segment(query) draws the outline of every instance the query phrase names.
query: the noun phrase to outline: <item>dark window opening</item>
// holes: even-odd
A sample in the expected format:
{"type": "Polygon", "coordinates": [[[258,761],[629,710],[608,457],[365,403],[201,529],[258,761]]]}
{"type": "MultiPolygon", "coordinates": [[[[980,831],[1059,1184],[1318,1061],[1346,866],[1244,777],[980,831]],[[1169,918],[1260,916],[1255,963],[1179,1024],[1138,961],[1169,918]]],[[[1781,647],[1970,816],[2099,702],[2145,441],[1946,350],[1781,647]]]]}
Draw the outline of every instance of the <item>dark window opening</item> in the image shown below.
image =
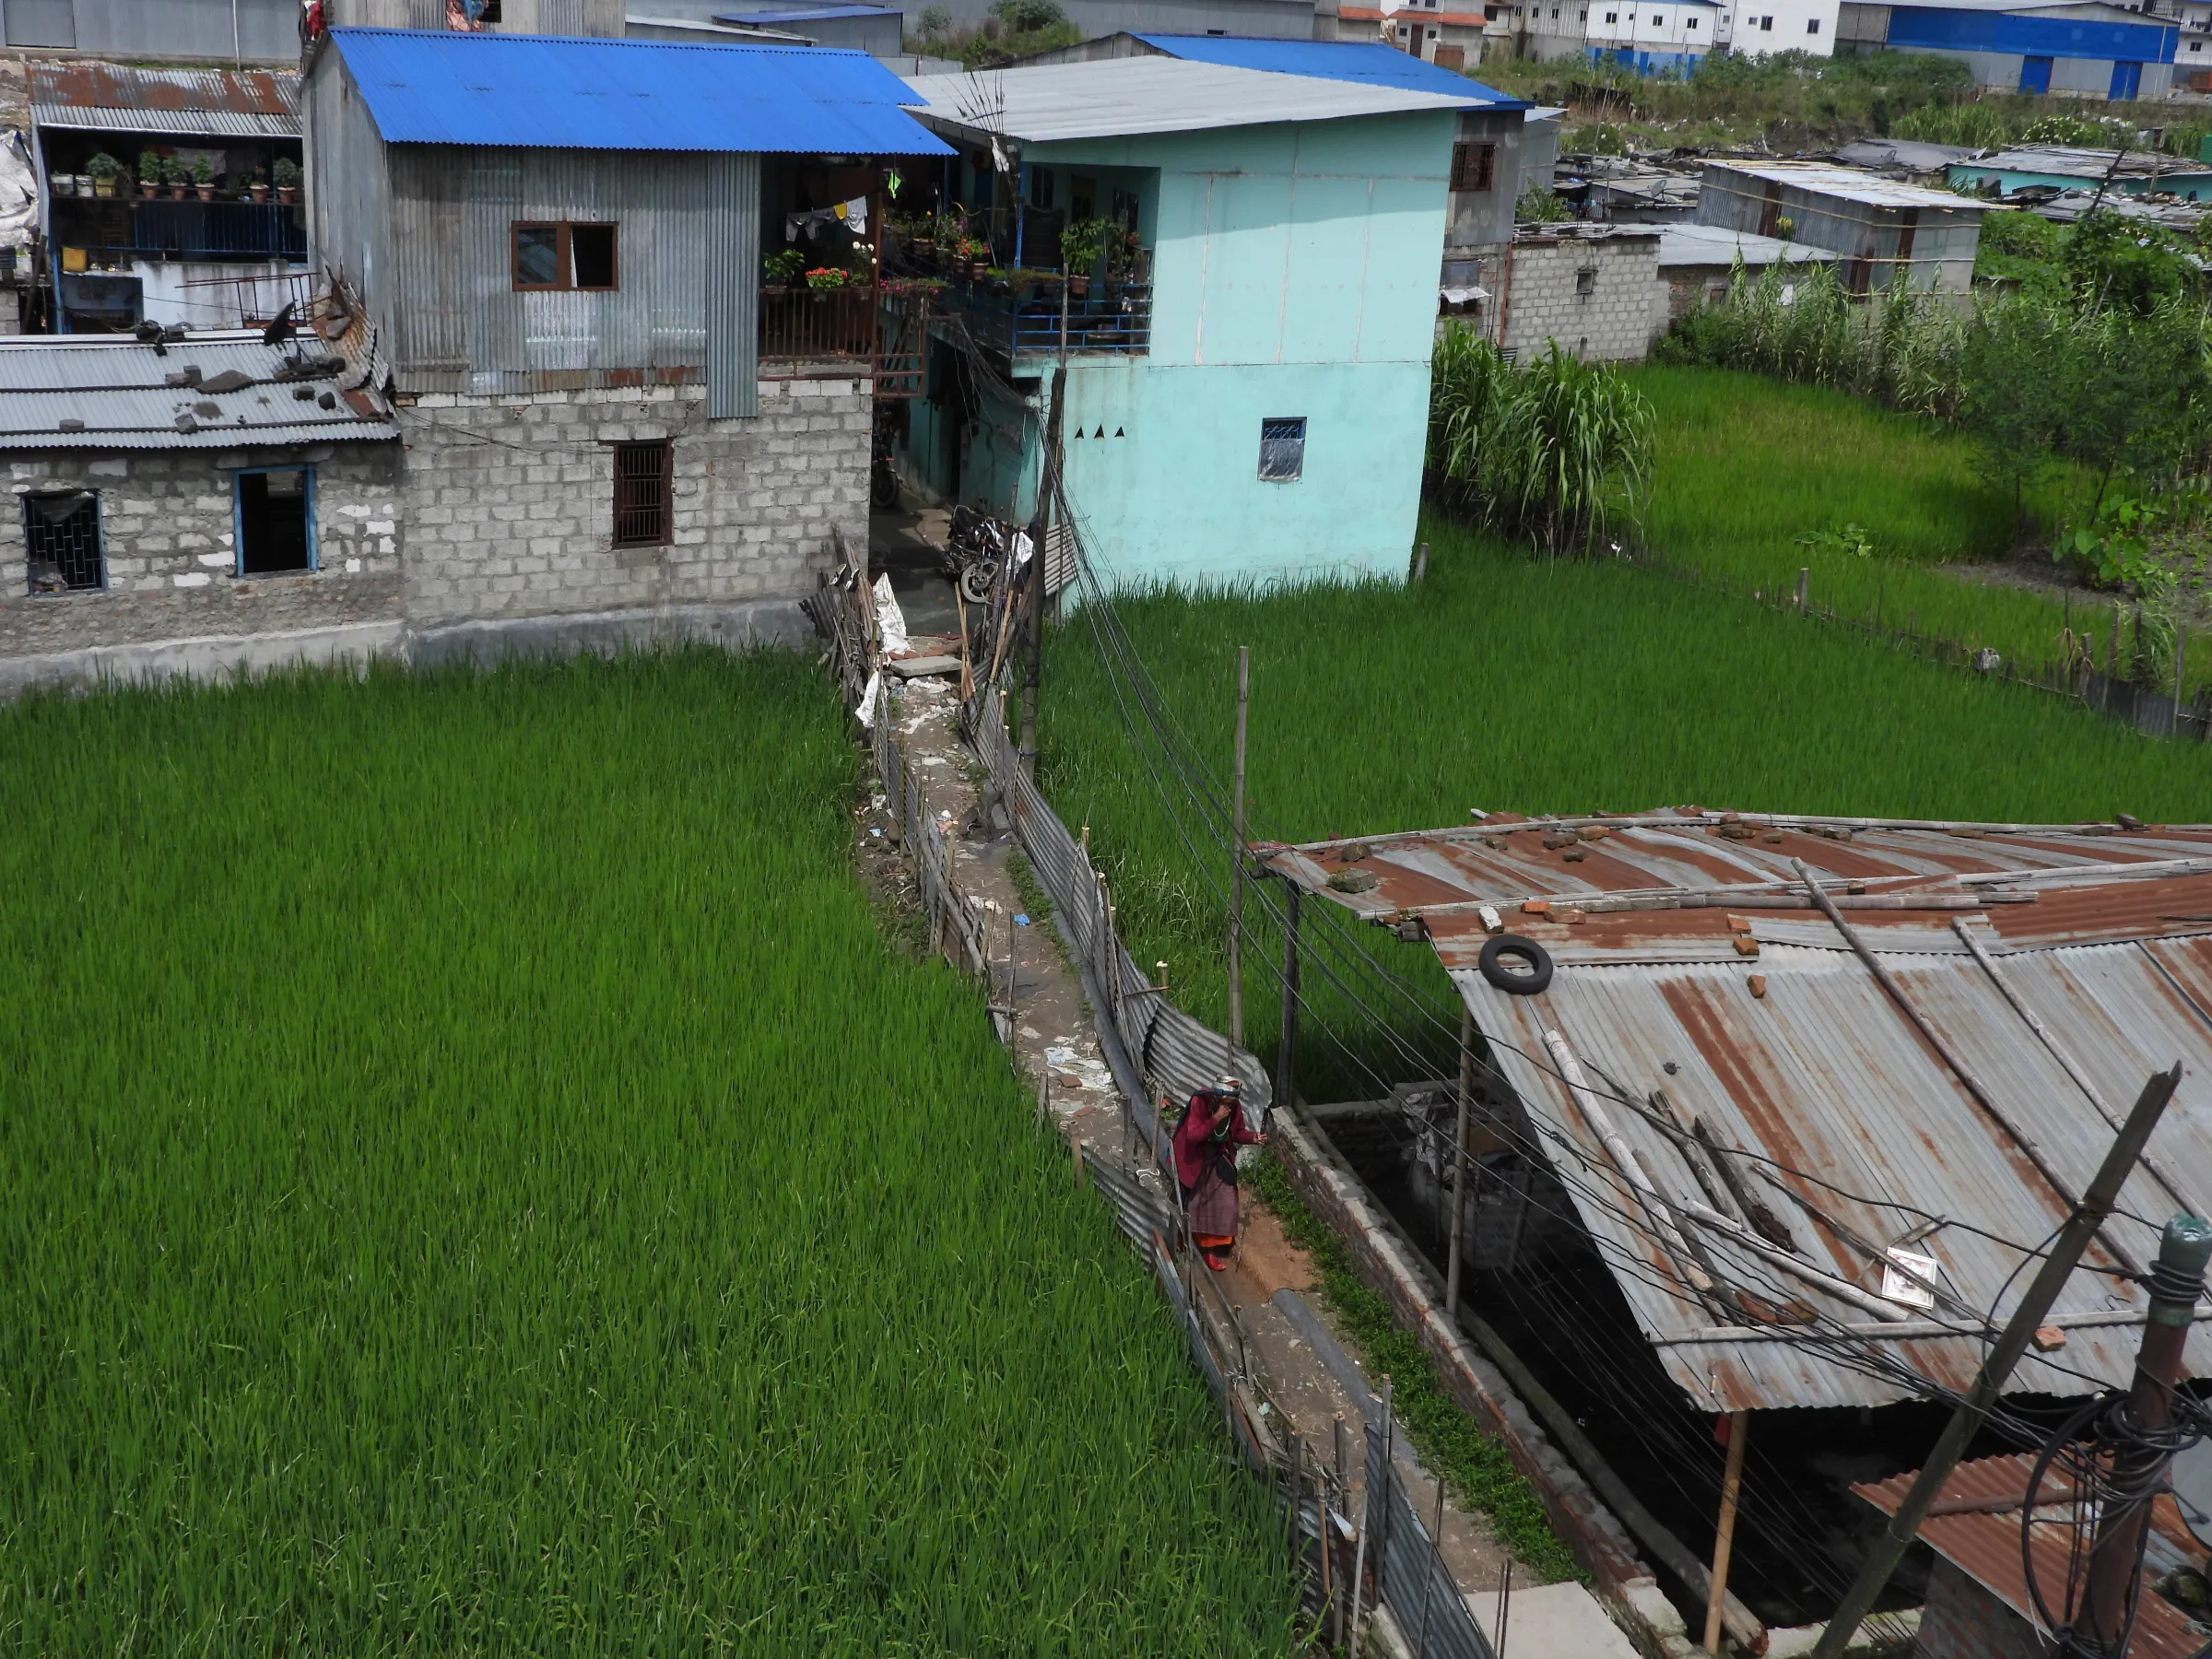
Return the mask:
{"type": "Polygon", "coordinates": [[[1489,143],[1461,142],[1454,144],[1449,189],[1453,192],[1488,192],[1493,188],[1494,181],[1496,145],[1489,143]]]}
{"type": "Polygon", "coordinates": [[[1263,419],[1258,477],[1265,481],[1296,481],[1301,477],[1307,422],[1305,418],[1282,418],[1263,419]]]}
{"type": "Polygon", "coordinates": [[[1052,170],[1038,166],[1031,171],[1030,188],[1030,206],[1040,211],[1051,211],[1054,205],[1054,181],[1052,170]]]}
{"type": "Polygon", "coordinates": [[[666,441],[617,443],[614,447],[614,547],[626,547],[665,545],[669,541],[672,512],[672,450],[666,441]]]}
{"type": "Polygon", "coordinates": [[[1587,296],[1594,293],[1598,273],[1597,266],[1588,265],[1578,268],[1576,272],[1576,291],[1579,296],[1587,296]]]}
{"type": "Polygon", "coordinates": [[[618,287],[618,227],[610,223],[519,222],[512,225],[512,286],[519,290],[613,290],[618,287]]]}
{"type": "Polygon", "coordinates": [[[237,482],[239,551],[238,573],[244,576],[304,571],[313,569],[312,541],[309,512],[309,474],[306,468],[238,474],[237,482]]]}
{"type": "Polygon", "coordinates": [[[560,226],[553,224],[517,224],[513,229],[513,286],[519,289],[563,288],[563,263],[560,257],[560,226]]]}
{"type": "Polygon", "coordinates": [[[578,224],[569,227],[573,288],[582,290],[612,290],[618,287],[617,250],[617,226],[610,224],[578,224]]]}
{"type": "Polygon", "coordinates": [[[80,491],[26,495],[23,505],[28,558],[29,592],[33,594],[100,590],[105,584],[97,494],[80,491]]]}

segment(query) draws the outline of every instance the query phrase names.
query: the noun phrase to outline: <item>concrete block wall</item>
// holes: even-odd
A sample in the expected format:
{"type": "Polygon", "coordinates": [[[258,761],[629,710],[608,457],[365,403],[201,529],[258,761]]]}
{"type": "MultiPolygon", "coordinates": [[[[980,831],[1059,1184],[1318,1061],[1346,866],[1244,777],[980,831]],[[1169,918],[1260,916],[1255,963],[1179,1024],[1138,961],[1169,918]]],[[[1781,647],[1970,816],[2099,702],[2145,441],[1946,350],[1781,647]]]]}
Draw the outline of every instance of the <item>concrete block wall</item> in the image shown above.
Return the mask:
{"type": "Polygon", "coordinates": [[[1665,288],[1658,279],[1658,235],[1612,233],[1604,237],[1524,235],[1513,243],[1502,301],[1505,311],[1503,346],[1522,361],[1542,354],[1547,341],[1556,341],[1562,350],[1588,362],[1635,362],[1644,359],[1652,337],[1665,326],[1665,288]],[[1594,272],[1589,293],[1581,291],[1580,274],[1586,268],[1594,272]]]}
{"type": "Polygon", "coordinates": [[[2053,1651],[2018,1613],[1946,1559],[1937,1556],[1931,1573],[1914,1654],[1916,1659],[2041,1659],[2053,1651]]]}
{"type": "Polygon", "coordinates": [[[406,449],[404,506],[410,531],[406,612],[417,626],[573,612],[714,604],[805,594],[834,562],[833,527],[853,550],[866,547],[872,398],[865,379],[760,382],[757,418],[708,419],[703,389],[658,385],[494,396],[426,394],[400,408],[406,449]],[[613,443],[656,439],[672,440],[674,519],[668,546],[617,548],[613,544],[613,443]]]}
{"type": "Polygon", "coordinates": [[[27,656],[215,635],[293,632],[394,620],[400,616],[405,537],[400,509],[398,445],[388,441],[274,449],[17,453],[4,462],[15,499],[0,513],[0,656],[27,656]],[[312,465],[320,568],[312,572],[241,578],[236,574],[232,482],[239,468],[312,465]],[[22,495],[62,489],[91,490],[99,495],[107,583],[104,591],[30,594],[22,495]]]}

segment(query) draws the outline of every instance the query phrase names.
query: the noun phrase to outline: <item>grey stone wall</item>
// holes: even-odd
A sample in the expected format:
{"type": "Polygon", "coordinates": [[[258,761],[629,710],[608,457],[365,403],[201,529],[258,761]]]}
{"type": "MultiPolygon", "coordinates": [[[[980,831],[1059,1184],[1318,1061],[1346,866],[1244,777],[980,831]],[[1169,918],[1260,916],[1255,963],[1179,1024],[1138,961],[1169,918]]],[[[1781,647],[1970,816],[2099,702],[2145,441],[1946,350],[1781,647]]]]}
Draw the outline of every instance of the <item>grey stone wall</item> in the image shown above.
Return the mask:
{"type": "Polygon", "coordinates": [[[1512,245],[1510,275],[1503,276],[1504,347],[1522,360],[1540,355],[1548,340],[1586,362],[1630,362],[1642,360],[1653,334],[1665,326],[1665,289],[1658,277],[1658,233],[1611,230],[1596,234],[1522,234],[1512,245]]]}
{"type": "Polygon", "coordinates": [[[15,498],[0,514],[0,655],[12,657],[215,635],[298,632],[398,618],[404,551],[397,444],[379,441],[235,451],[18,452],[4,460],[15,498]],[[236,576],[232,479],[238,468],[312,464],[321,568],[312,573],[236,576]],[[30,594],[22,495],[54,489],[86,489],[99,493],[107,585],[102,592],[30,594]]]}
{"type": "Polygon", "coordinates": [[[409,529],[406,610],[415,624],[670,606],[698,606],[805,594],[834,561],[833,526],[854,550],[866,547],[871,401],[865,380],[760,382],[759,417],[709,420],[703,388],[661,386],[490,396],[426,394],[400,410],[406,447],[405,508],[409,529]],[[616,548],[612,539],[613,443],[653,439],[673,440],[673,535],[669,546],[616,548]]]}

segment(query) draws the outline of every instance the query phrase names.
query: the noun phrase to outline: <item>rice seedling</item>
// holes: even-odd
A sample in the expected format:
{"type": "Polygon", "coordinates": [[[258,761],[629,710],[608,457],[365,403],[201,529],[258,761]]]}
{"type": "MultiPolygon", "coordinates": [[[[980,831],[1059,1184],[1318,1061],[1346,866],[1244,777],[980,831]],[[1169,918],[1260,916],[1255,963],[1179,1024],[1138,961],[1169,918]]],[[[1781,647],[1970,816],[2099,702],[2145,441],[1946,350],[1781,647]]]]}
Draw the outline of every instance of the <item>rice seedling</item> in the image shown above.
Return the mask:
{"type": "Polygon", "coordinates": [[[0,1025],[0,1653],[961,1654],[1274,1654],[1294,1647],[1294,1593],[1267,1500],[1231,1467],[1218,1423],[1142,1269],[1030,1113],[966,981],[888,946],[849,867],[855,759],[831,693],[796,659],[695,653],[429,679],[297,677],[212,692],[134,692],[0,709],[0,953],[11,987],[0,1025]]]}

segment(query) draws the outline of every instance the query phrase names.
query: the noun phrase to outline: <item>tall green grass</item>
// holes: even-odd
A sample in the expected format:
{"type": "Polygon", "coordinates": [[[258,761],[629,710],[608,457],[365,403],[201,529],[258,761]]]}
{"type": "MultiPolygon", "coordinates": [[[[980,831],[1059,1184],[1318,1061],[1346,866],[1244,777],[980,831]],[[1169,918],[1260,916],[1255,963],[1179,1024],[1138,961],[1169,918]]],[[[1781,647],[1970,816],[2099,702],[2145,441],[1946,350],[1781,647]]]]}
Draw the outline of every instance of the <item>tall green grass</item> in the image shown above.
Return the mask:
{"type": "MultiPolygon", "coordinates": [[[[2060,659],[2062,628],[2091,629],[2102,665],[2112,599],[1976,579],[1972,566],[2001,558],[2013,547],[2017,527],[2011,499],[1979,475],[1971,443],[1924,420],[1886,411],[1839,391],[1779,382],[1748,372],[1653,366],[1632,374],[1656,416],[1657,449],[1647,527],[1651,549],[1661,561],[1737,594],[1794,594],[1799,568],[1808,569],[1812,603],[1847,617],[1998,651],[2008,664],[2034,670],[2060,659]],[[1820,535],[1860,527],[1874,550],[1863,558],[1820,535]]],[[[2071,470],[2048,477],[2026,500],[2030,517],[2047,525],[2061,514],[2076,477],[2071,470]]]]}
{"type": "Polygon", "coordinates": [[[111,695],[0,710],[0,1653],[18,1654],[1266,1654],[1292,1646],[1293,1590],[1265,1499],[1229,1466],[1219,1425],[1137,1263],[1031,1116],[967,982],[888,947],[849,868],[855,759],[830,691],[795,660],[693,654],[450,678],[290,679],[219,691],[111,695]]]}
{"type": "MultiPolygon", "coordinates": [[[[1248,774],[1254,834],[1295,841],[1466,823],[1470,807],[1568,814],[1683,803],[1816,813],[2066,821],[2127,810],[2151,820],[2212,820],[2212,755],[2198,746],[2150,740],[2061,699],[1947,669],[1851,634],[1613,563],[1533,559],[1432,518],[1430,580],[1419,589],[1384,583],[1260,595],[1124,595],[1117,609],[1179,722],[1226,779],[1236,647],[1253,651],[1248,774]]],[[[1079,612],[1051,643],[1040,762],[1049,795],[1068,823],[1087,823],[1138,959],[1171,959],[1179,1002],[1218,1019],[1225,1006],[1221,850],[1195,865],[1156,787],[1146,752],[1128,737],[1089,624],[1079,612]]],[[[1248,1043],[1271,1054],[1277,991],[1256,951],[1247,958],[1248,1043]]],[[[1430,956],[1369,931],[1362,941],[1412,973],[1430,956]]]]}

